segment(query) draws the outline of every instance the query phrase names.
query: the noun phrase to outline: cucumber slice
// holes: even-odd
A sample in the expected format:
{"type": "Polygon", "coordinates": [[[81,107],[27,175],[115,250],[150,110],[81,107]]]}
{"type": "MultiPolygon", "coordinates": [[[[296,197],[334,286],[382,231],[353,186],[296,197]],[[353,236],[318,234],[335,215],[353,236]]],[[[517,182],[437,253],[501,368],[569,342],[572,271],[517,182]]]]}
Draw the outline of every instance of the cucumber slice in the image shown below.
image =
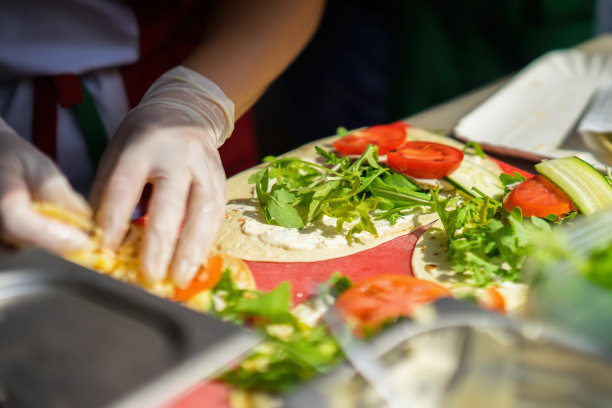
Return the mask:
{"type": "Polygon", "coordinates": [[[584,215],[590,215],[606,208],[612,206],[612,187],[605,177],[601,173],[588,163],[577,157],[571,157],[548,160],[542,162],[535,165],[536,170],[555,184],[565,192],[584,215]]]}
{"type": "Polygon", "coordinates": [[[445,178],[449,181],[457,188],[472,196],[479,196],[477,192],[473,190],[473,186],[488,196],[500,202],[503,197],[504,191],[504,187],[499,178],[499,176],[465,158],[459,168],[445,178]]]}

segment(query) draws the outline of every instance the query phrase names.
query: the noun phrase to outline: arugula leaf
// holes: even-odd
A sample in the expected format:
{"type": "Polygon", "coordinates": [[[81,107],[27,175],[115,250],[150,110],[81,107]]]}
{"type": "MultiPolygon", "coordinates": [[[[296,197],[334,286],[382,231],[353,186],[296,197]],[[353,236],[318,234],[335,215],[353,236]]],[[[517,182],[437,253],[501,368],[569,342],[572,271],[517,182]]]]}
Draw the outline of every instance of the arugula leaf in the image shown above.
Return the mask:
{"type": "Polygon", "coordinates": [[[272,194],[268,195],[269,198],[265,213],[267,221],[273,220],[281,226],[288,228],[302,228],[304,224],[298,212],[292,205],[296,200],[295,196],[282,188],[277,188],[273,190],[272,194]]]}
{"type": "Polygon", "coordinates": [[[402,174],[393,172],[393,173],[385,174],[382,180],[388,185],[400,191],[405,191],[403,192],[411,191],[415,191],[420,190],[419,187],[402,174]]]}
{"type": "Polygon", "coordinates": [[[464,153],[473,154],[474,154],[484,159],[486,156],[482,147],[478,142],[472,141],[470,141],[466,143],[465,144],[464,150],[463,148],[464,153]]]}
{"type": "MultiPolygon", "coordinates": [[[[218,301],[213,302],[213,309],[210,313],[224,320],[240,323],[251,322],[265,338],[241,363],[221,374],[220,379],[231,385],[248,390],[252,389],[270,392],[284,391],[318,374],[328,371],[344,358],[340,347],[324,326],[320,325],[310,328],[301,323],[290,311],[291,285],[287,282],[281,283],[277,288],[267,293],[254,290],[244,290],[237,288],[231,279],[229,270],[226,270],[217,284],[212,290],[213,296],[218,301]]],[[[345,282],[341,277],[335,282],[345,282]]]]}
{"type": "Polygon", "coordinates": [[[281,323],[292,322],[293,318],[289,310],[291,297],[291,286],[289,282],[284,281],[272,291],[253,298],[246,298],[236,305],[236,311],[246,315],[255,316],[265,319],[272,323],[281,323]]]}
{"type": "Polygon", "coordinates": [[[320,147],[315,145],[315,151],[321,156],[325,159],[325,164],[332,166],[338,166],[344,168],[348,167],[350,160],[347,156],[339,157],[332,152],[328,152],[320,147]]]}
{"type": "Polygon", "coordinates": [[[505,173],[500,174],[500,180],[504,186],[511,185],[509,184],[519,183],[525,180],[526,180],[526,178],[518,172],[514,172],[512,175],[505,173]]]}
{"type": "Polygon", "coordinates": [[[360,242],[353,236],[363,231],[366,231],[373,235],[377,236],[378,234],[371,217],[369,213],[375,209],[382,199],[378,197],[371,197],[361,199],[346,201],[342,200],[330,202],[327,206],[323,208],[323,213],[336,219],[336,228],[337,232],[342,232],[345,223],[351,223],[357,220],[359,221],[351,227],[347,233],[346,238],[349,243],[356,242],[360,242]]]}
{"type": "Polygon", "coordinates": [[[607,244],[594,249],[588,254],[588,258],[586,263],[582,270],[583,275],[592,281],[606,288],[612,289],[612,241],[607,244]]]}
{"type": "Polygon", "coordinates": [[[353,286],[352,281],[346,276],[342,275],[338,272],[334,272],[327,282],[323,284],[323,288],[329,288],[328,293],[335,298],[337,298],[348,289],[353,286]]]}
{"type": "Polygon", "coordinates": [[[515,185],[527,179],[519,173],[515,171],[512,175],[504,173],[500,174],[499,178],[501,182],[504,187],[504,196],[506,196],[515,185]]]}
{"type": "Polygon", "coordinates": [[[552,222],[543,218],[534,217],[524,220],[519,207],[515,208],[512,212],[508,213],[499,202],[488,197],[476,197],[449,207],[451,197],[444,200],[439,198],[438,191],[433,191],[434,207],[440,217],[447,235],[447,257],[453,269],[459,273],[472,275],[475,285],[484,287],[502,280],[514,281],[519,279],[522,265],[532,246],[532,230],[550,231],[552,222]]]}
{"type": "Polygon", "coordinates": [[[363,154],[353,163],[348,167],[348,171],[360,171],[364,163],[368,163],[371,168],[377,169],[381,167],[378,160],[378,147],[375,145],[369,144],[363,154]]]}
{"type": "Polygon", "coordinates": [[[350,131],[344,127],[340,126],[342,127],[338,127],[336,131],[336,135],[339,137],[343,137],[350,133],[350,131]]]}
{"type": "Polygon", "coordinates": [[[389,178],[377,178],[371,182],[369,190],[374,196],[381,197],[394,204],[393,207],[402,207],[407,208],[419,206],[431,206],[432,202],[431,195],[408,187],[397,182],[397,179],[389,178]]]}
{"type": "Polygon", "coordinates": [[[357,242],[354,235],[364,231],[374,235],[378,234],[372,219],[372,214],[380,208],[382,212],[376,215],[376,219],[385,219],[392,223],[404,215],[403,211],[418,207],[431,207],[432,202],[429,193],[412,183],[405,177],[381,165],[378,160],[378,148],[371,144],[357,160],[352,161],[347,157],[339,157],[318,147],[314,148],[325,161],[325,166],[295,158],[280,158],[274,160],[249,178],[249,183],[255,184],[259,202],[267,222],[290,228],[301,228],[306,225],[311,225],[324,215],[335,218],[338,232],[345,231],[343,227],[348,223],[355,223],[346,232],[347,243],[357,242]]]}

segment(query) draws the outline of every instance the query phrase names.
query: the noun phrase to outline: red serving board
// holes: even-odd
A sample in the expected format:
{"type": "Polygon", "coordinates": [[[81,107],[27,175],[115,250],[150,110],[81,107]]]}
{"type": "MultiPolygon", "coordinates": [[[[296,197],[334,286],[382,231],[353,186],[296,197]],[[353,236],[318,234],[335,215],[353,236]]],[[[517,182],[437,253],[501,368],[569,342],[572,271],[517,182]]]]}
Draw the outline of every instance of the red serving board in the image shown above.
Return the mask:
{"type": "MultiPolygon", "coordinates": [[[[289,281],[292,285],[294,304],[304,300],[318,289],[319,285],[329,279],[332,274],[337,271],[355,281],[379,274],[386,273],[413,275],[411,265],[411,259],[417,240],[428,227],[425,226],[407,235],[401,236],[370,249],[354,254],[325,261],[294,263],[260,262],[247,262],[254,276],[258,289],[265,291],[271,290],[283,281],[289,281]]],[[[230,389],[222,383],[215,381],[210,382],[204,381],[168,406],[168,408],[200,408],[204,406],[214,408],[230,408],[229,397],[230,389]]],[[[496,160],[504,172],[511,174],[515,171],[528,178],[534,175],[500,161],[496,160]]]]}

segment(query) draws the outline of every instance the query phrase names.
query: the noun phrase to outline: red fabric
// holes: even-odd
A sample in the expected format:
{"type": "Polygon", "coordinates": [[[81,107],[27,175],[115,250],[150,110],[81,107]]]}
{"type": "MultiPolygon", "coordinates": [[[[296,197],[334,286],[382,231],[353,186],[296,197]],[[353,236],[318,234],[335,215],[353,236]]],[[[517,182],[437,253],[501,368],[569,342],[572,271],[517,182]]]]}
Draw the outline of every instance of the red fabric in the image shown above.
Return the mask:
{"type": "Polygon", "coordinates": [[[76,75],[68,74],[54,76],[53,79],[54,84],[58,92],[59,102],[63,107],[70,107],[78,104],[84,102],[84,97],[79,77],[76,75]]]}
{"type": "Polygon", "coordinates": [[[189,55],[202,38],[207,27],[206,17],[212,2],[199,0],[179,0],[169,1],[155,0],[151,1],[131,0],[128,2],[133,11],[137,21],[139,32],[139,60],[135,63],[121,68],[130,106],[135,106],[140,100],[149,87],[161,74],[179,64],[189,55]]]}
{"type": "Polygon", "coordinates": [[[55,160],[57,157],[57,106],[58,94],[51,77],[36,77],[32,79],[34,88],[33,97],[34,101],[33,106],[32,129],[32,142],[37,148],[48,156],[55,160]]]}
{"type": "Polygon", "coordinates": [[[235,124],[235,127],[231,137],[227,139],[223,146],[219,150],[220,154],[226,173],[228,177],[254,166],[260,162],[256,140],[254,114],[252,110],[248,110],[235,124]]]}
{"type": "Polygon", "coordinates": [[[57,160],[57,118],[58,110],[57,106],[58,102],[64,107],[69,107],[83,102],[84,98],[79,77],[76,75],[67,74],[51,77],[33,77],[33,84],[34,88],[33,95],[32,139],[32,143],[41,151],[53,159],[57,160]]]}
{"type": "MultiPolygon", "coordinates": [[[[181,63],[193,50],[203,37],[207,27],[207,15],[214,2],[201,0],[145,1],[132,0],[128,2],[134,11],[140,31],[140,58],[138,62],[121,68],[124,83],[130,107],[137,105],[150,85],[163,73],[181,63]]],[[[221,159],[227,176],[231,176],[260,162],[256,141],[254,121],[250,111],[237,121],[232,135],[220,150],[221,159]]]]}

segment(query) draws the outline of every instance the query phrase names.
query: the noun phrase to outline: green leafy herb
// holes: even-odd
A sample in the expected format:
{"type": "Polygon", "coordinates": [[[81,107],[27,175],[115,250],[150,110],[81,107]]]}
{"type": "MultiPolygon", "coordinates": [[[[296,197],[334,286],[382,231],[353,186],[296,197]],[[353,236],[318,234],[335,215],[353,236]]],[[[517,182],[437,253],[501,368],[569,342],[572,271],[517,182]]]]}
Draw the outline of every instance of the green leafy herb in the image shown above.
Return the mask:
{"type": "Polygon", "coordinates": [[[583,275],[592,281],[602,286],[612,290],[612,241],[607,244],[594,249],[588,256],[588,260],[582,271],[583,275]]]}
{"type": "Polygon", "coordinates": [[[332,297],[337,298],[348,289],[353,286],[352,281],[346,276],[342,275],[338,272],[334,272],[328,281],[321,286],[325,289],[328,288],[328,292],[332,297]]]}
{"type": "Polygon", "coordinates": [[[434,192],[434,206],[440,217],[447,235],[447,257],[455,271],[471,275],[476,285],[484,287],[502,280],[516,281],[520,276],[521,267],[531,248],[532,230],[549,231],[553,222],[544,218],[532,217],[528,219],[523,218],[520,208],[516,207],[512,212],[506,211],[500,202],[486,196],[476,197],[449,207],[450,198],[443,200],[438,197],[438,193],[434,192]]]}
{"type": "Polygon", "coordinates": [[[337,136],[339,137],[343,137],[349,134],[350,132],[349,130],[344,127],[338,127],[336,133],[337,136]]]}
{"type": "MultiPolygon", "coordinates": [[[[264,341],[259,345],[237,366],[223,373],[220,378],[229,384],[244,389],[249,389],[271,392],[285,391],[302,381],[329,370],[344,358],[339,346],[324,326],[309,327],[300,322],[290,311],[291,285],[287,282],[283,282],[275,289],[267,293],[254,290],[243,290],[236,287],[231,280],[227,269],[219,282],[213,289],[214,306],[210,313],[224,320],[239,323],[249,322],[265,337],[264,341]]],[[[340,287],[347,282],[338,276],[333,287],[340,287]]]]}
{"type": "Polygon", "coordinates": [[[536,272],[533,277],[537,283],[546,276],[541,272],[552,271],[550,275],[554,277],[555,273],[564,262],[571,265],[570,270],[579,274],[601,286],[612,290],[612,239],[609,238],[599,245],[588,246],[580,250],[576,250],[569,235],[560,230],[558,234],[539,234],[534,245],[538,249],[532,253],[533,262],[532,267],[536,272]]]}
{"type": "Polygon", "coordinates": [[[269,195],[269,199],[266,208],[266,219],[274,219],[278,221],[278,223],[289,228],[302,228],[304,225],[301,217],[293,205],[296,203],[296,197],[283,188],[277,188],[269,195]]]}
{"type": "Polygon", "coordinates": [[[463,150],[465,153],[474,154],[482,158],[486,158],[486,155],[481,145],[477,142],[473,141],[470,141],[465,144],[465,146],[463,150]]]}
{"type": "Polygon", "coordinates": [[[504,196],[508,194],[509,192],[516,184],[526,180],[526,178],[518,172],[514,172],[512,175],[503,173],[499,176],[500,180],[504,186],[504,196]]]}
{"type": "Polygon", "coordinates": [[[351,225],[346,232],[347,241],[351,243],[356,241],[355,234],[365,231],[373,235],[378,235],[371,215],[378,210],[377,219],[386,219],[393,223],[406,212],[416,207],[431,207],[432,203],[431,196],[427,191],[420,189],[401,174],[393,172],[379,163],[377,147],[371,144],[357,160],[352,161],[347,157],[339,157],[318,147],[314,148],[324,160],[325,166],[295,158],[282,158],[273,160],[249,178],[249,183],[255,184],[258,199],[267,222],[289,228],[301,228],[317,221],[323,215],[335,218],[337,230],[341,233],[346,225],[351,225]]]}

